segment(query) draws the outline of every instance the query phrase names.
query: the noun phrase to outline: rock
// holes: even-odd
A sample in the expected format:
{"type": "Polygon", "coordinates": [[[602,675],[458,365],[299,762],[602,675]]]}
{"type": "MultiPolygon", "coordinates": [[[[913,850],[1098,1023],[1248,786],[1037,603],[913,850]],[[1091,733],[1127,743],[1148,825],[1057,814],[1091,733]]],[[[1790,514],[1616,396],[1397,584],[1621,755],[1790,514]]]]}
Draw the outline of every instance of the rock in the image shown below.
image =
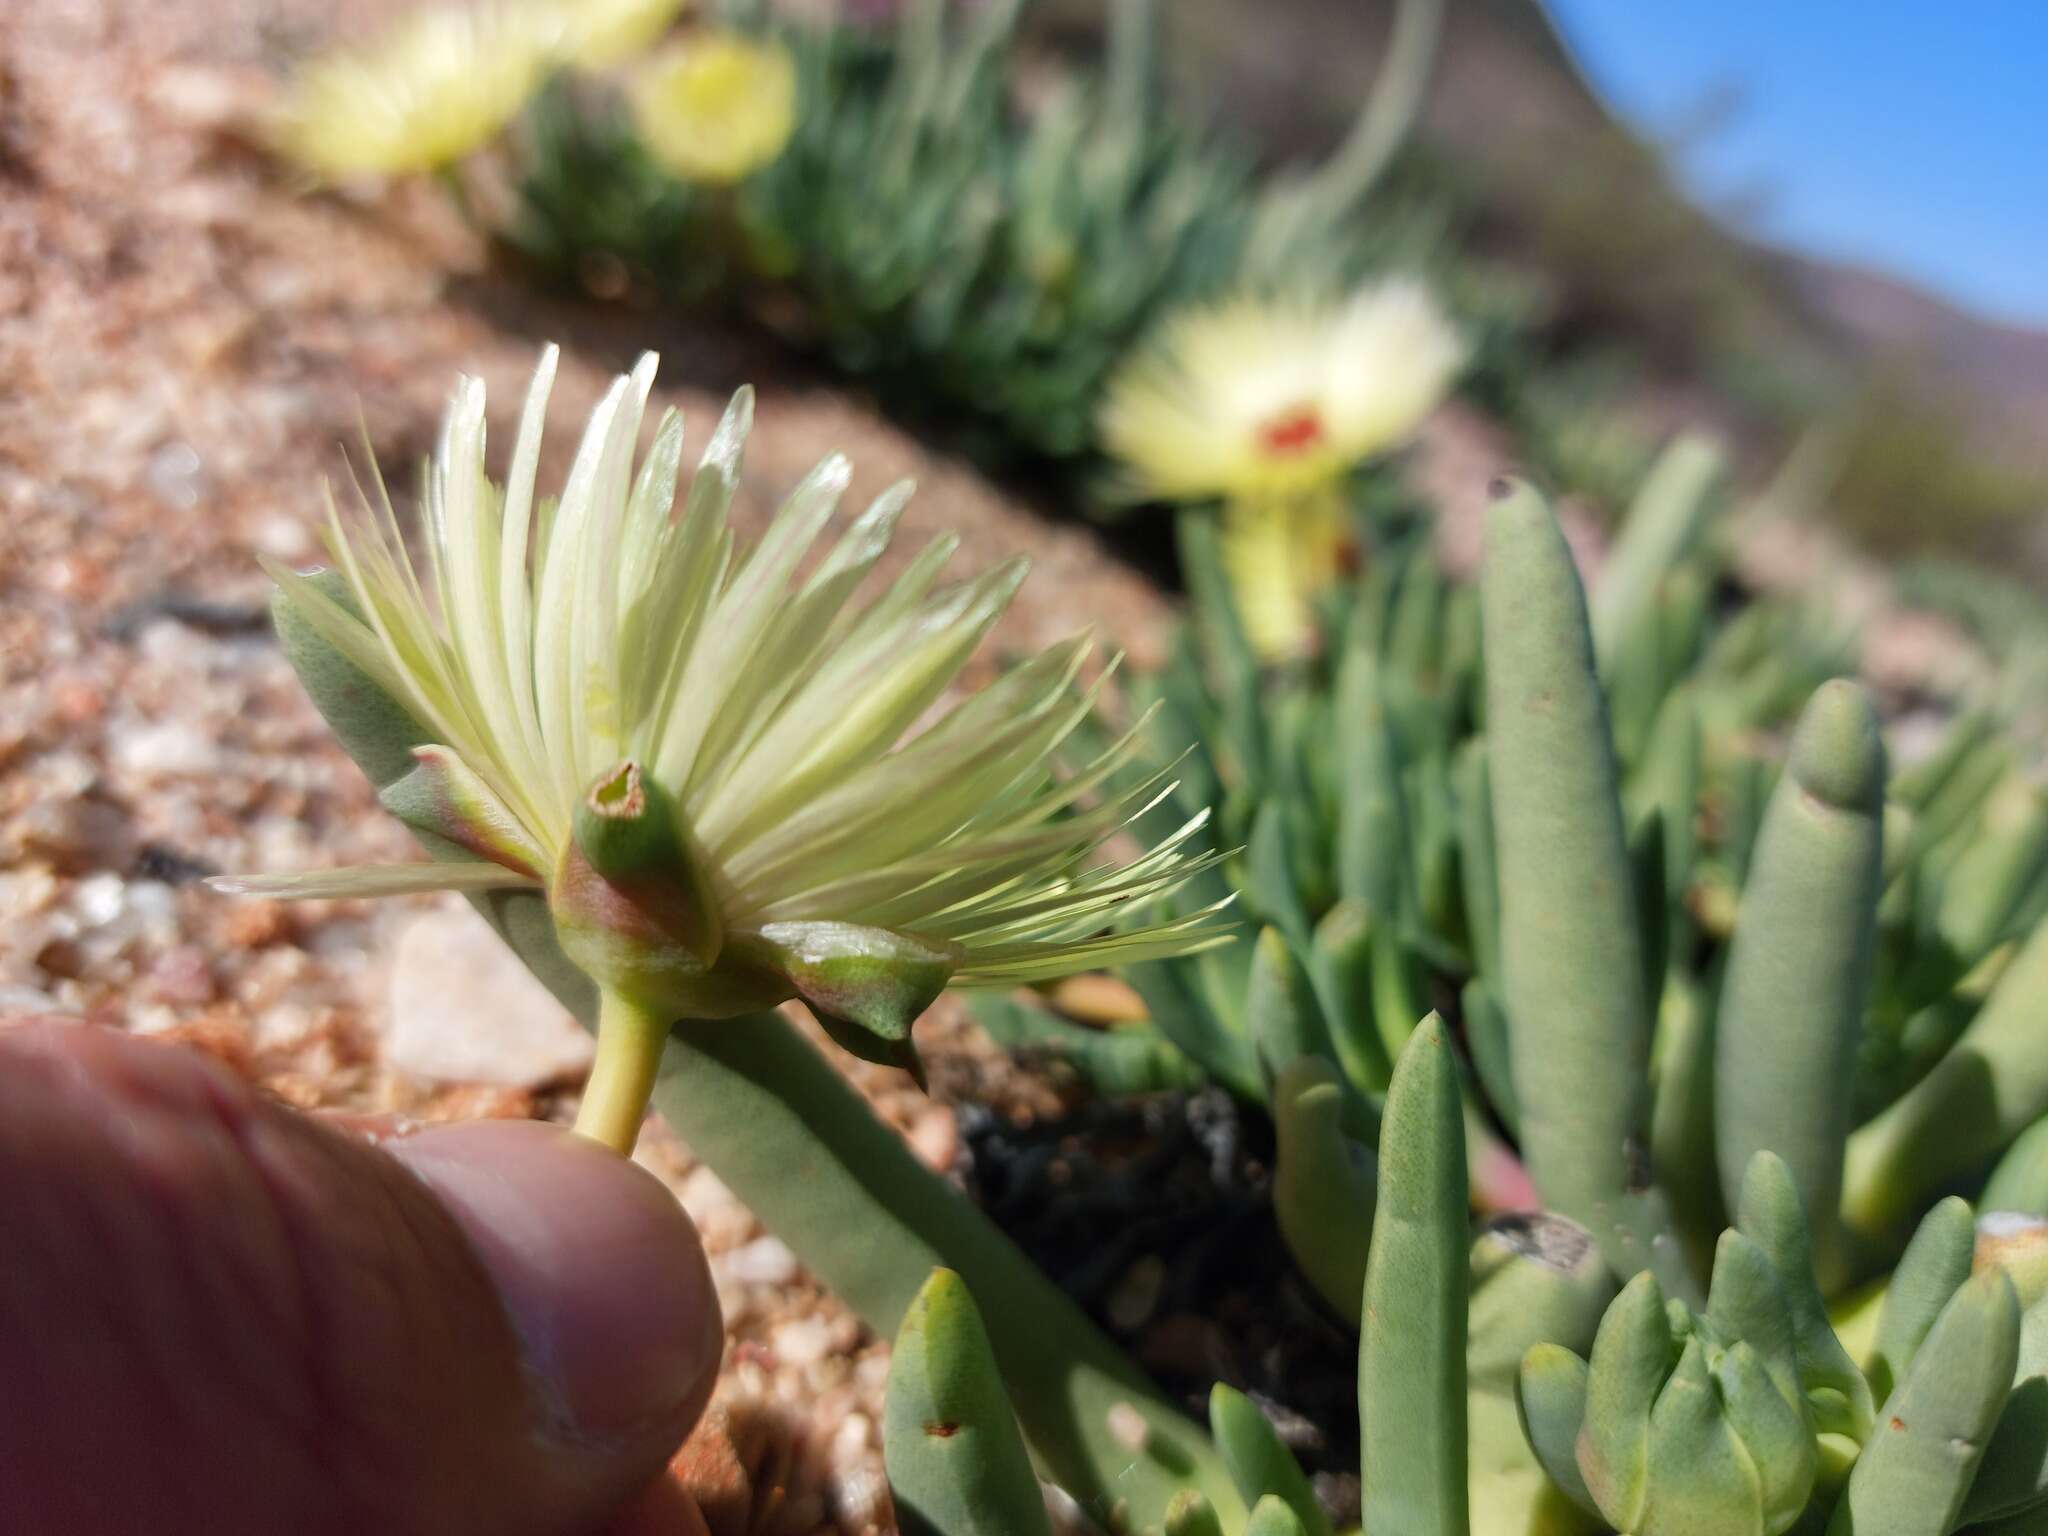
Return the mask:
{"type": "Polygon", "coordinates": [[[954,1113],[948,1105],[933,1105],[918,1115],[907,1134],[907,1140],[914,1155],[928,1168],[940,1174],[950,1173],[959,1157],[960,1138],[954,1113]]]}
{"type": "Polygon", "coordinates": [[[218,767],[219,748],[200,727],[184,720],[172,720],[115,733],[114,754],[121,767],[130,773],[145,778],[205,773],[218,767]]]}
{"type": "Polygon", "coordinates": [[[723,1276],[737,1282],[768,1285],[785,1285],[795,1280],[799,1272],[799,1262],[790,1248],[777,1237],[763,1236],[720,1256],[717,1266],[723,1276]]]}
{"type": "Polygon", "coordinates": [[[775,1354],[782,1364],[801,1367],[821,1361],[833,1352],[833,1336],[829,1326],[821,1317],[807,1316],[778,1325],[771,1334],[770,1343],[775,1354]]]}
{"type": "Polygon", "coordinates": [[[483,920],[466,906],[450,906],[416,917],[399,936],[391,978],[385,1040],[387,1061],[397,1070],[420,1077],[529,1089],[586,1073],[595,1053],[592,1038],[503,945],[483,920]]]}

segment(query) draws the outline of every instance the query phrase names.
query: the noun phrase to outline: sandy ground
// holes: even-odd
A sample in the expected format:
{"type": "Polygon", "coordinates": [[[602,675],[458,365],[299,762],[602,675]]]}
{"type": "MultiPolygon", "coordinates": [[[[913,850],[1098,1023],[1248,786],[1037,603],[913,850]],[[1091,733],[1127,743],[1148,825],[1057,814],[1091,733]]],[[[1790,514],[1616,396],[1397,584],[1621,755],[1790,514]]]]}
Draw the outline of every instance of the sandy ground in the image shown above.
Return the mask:
{"type": "MultiPolygon", "coordinates": [[[[1158,645],[1163,599],[1082,529],[1049,523],[883,424],[854,400],[726,339],[625,312],[594,313],[536,298],[495,272],[435,195],[415,187],[382,197],[304,194],[264,160],[245,128],[293,52],[325,35],[328,8],[315,2],[10,0],[0,6],[0,1017],[49,1010],[200,1043],[305,1107],[394,1108],[422,1116],[566,1114],[574,1081],[500,1086],[423,1081],[388,1060],[389,995],[399,942],[433,902],[273,904],[219,898],[196,882],[206,873],[408,857],[407,840],[325,732],[267,635],[257,553],[311,564],[324,494],[360,424],[402,494],[458,370],[486,379],[500,452],[539,344],[565,343],[543,480],[563,472],[585,409],[643,346],[665,355],[657,405],[680,405],[699,443],[732,387],[749,380],[761,390],[740,524],[757,529],[784,490],[831,448],[854,457],[854,505],[906,474],[921,482],[898,543],[899,560],[944,527],[961,533],[960,571],[1025,551],[1037,569],[984,656],[1041,645],[1088,625],[1142,655],[1158,645]]],[[[702,1224],[727,1307],[730,1337],[718,1433],[697,1448],[718,1529],[865,1531],[890,1523],[875,1434],[885,1352],[658,1126],[640,1149],[702,1224]]],[[[952,1009],[924,1024],[938,1092],[928,1101],[895,1072],[861,1068],[857,1081],[930,1162],[948,1166],[957,1146],[948,1099],[1019,1091],[952,1009]]]]}

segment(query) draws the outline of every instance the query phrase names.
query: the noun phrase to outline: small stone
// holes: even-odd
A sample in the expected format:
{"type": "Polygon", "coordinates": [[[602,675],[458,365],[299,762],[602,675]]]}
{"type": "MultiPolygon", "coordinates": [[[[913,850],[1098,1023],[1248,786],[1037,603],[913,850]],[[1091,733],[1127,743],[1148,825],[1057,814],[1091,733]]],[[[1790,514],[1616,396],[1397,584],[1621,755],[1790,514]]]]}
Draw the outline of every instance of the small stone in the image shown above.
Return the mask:
{"type": "Polygon", "coordinates": [[[919,1161],[932,1171],[943,1174],[952,1171],[960,1152],[960,1136],[952,1109],[944,1105],[931,1105],[920,1113],[912,1124],[907,1137],[910,1148],[919,1161]]]}
{"type": "Polygon", "coordinates": [[[725,1277],[738,1282],[767,1285],[785,1285],[795,1280],[800,1268],[797,1258],[785,1243],[773,1236],[763,1236],[720,1256],[719,1266],[725,1277]]]}
{"type": "Polygon", "coordinates": [[[708,1251],[717,1254],[738,1248],[751,1240],[757,1231],[753,1218],[744,1206],[708,1167],[698,1166],[684,1179],[679,1194],[679,1199],[697,1227],[708,1251]]]}
{"type": "Polygon", "coordinates": [[[0,983],[0,1018],[22,1018],[67,1012],[57,999],[44,991],[25,985],[0,983]]]}
{"type": "Polygon", "coordinates": [[[114,756],[122,769],[145,778],[207,773],[219,767],[216,744],[202,731],[187,721],[168,721],[114,734],[114,756]]]}
{"type": "Polygon", "coordinates": [[[221,926],[222,937],[229,946],[239,950],[264,948],[285,938],[291,932],[291,922],[285,902],[244,898],[230,905],[221,926]]]}
{"type": "Polygon", "coordinates": [[[586,1073],[595,1053],[592,1038],[511,953],[482,919],[466,906],[449,906],[414,919],[399,937],[390,986],[390,1007],[385,1036],[387,1060],[395,1069],[416,1077],[491,1084],[510,1088],[533,1088],[586,1073]]]}
{"type": "Polygon", "coordinates": [[[831,1351],[833,1342],[830,1327],[822,1318],[808,1317],[782,1324],[774,1330],[770,1342],[777,1357],[785,1365],[801,1367],[823,1360],[831,1351]]]}
{"type": "Polygon", "coordinates": [[[212,1000],[216,990],[215,980],[207,952],[197,945],[179,945],[160,953],[149,966],[146,985],[149,996],[158,1002],[181,1006],[199,1006],[212,1000]]]}
{"type": "Polygon", "coordinates": [[[73,889],[72,905],[87,926],[97,927],[111,923],[121,916],[125,906],[125,883],[118,875],[103,871],[80,880],[73,889]]]}

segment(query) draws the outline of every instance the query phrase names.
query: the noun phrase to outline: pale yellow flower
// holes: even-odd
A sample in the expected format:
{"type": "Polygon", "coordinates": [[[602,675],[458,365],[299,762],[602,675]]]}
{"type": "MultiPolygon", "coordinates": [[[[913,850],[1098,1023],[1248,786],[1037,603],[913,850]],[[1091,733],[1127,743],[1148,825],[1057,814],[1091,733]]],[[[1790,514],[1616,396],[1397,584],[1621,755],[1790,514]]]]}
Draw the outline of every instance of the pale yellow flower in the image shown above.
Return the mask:
{"type": "Polygon", "coordinates": [[[938,580],[956,541],[937,537],[888,581],[871,581],[910,494],[901,483],[851,520],[839,514],[851,469],[835,454],[806,477],[751,546],[728,523],[753,407],[743,390],[710,435],[698,472],[684,481],[682,418],[667,412],[644,454],[637,451],[656,360],[649,354],[598,403],[558,497],[542,497],[535,478],[557,354],[549,348],[527,397],[504,482],[486,476],[484,386],[460,383],[425,483],[419,565],[387,501],[327,530],[339,585],[265,562],[300,619],[419,726],[414,768],[382,789],[387,808],[469,859],[220,879],[221,888],[280,897],[375,896],[429,890],[527,890],[546,895],[562,949],[601,990],[599,1080],[585,1106],[604,1138],[630,1147],[666,1027],[677,1018],[732,1017],[801,996],[843,1045],[907,1062],[908,1027],[944,986],[1010,987],[1110,964],[1189,953],[1224,941],[1207,911],[1119,928],[1117,918],[1172,892],[1217,857],[1190,850],[1204,815],[1128,861],[1103,846],[1170,791],[1169,775],[1108,789],[1140,744],[1135,730],[1069,777],[1053,766],[1091,711],[1095,689],[1076,686],[1091,646],[1084,636],[1056,645],[948,708],[939,707],[1024,576],[1018,559],[951,586],[938,580]]]}
{"type": "Polygon", "coordinates": [[[1224,501],[1222,555],[1249,634],[1262,653],[1274,658],[1301,652],[1312,640],[1309,597],[1338,576],[1350,541],[1341,483],[1354,467],[1401,444],[1444,398],[1463,360],[1463,342],[1425,286],[1410,278],[1374,282],[1337,302],[1241,297],[1174,316],[1110,381],[1100,419],[1102,445],[1121,464],[1129,494],[1149,501],[1224,501]]]}
{"type": "Polygon", "coordinates": [[[711,185],[731,185],[772,163],[787,145],[796,123],[797,85],[794,61],[781,45],[728,32],[703,32],[689,37],[663,54],[637,79],[633,91],[635,118],[642,137],[654,157],[684,180],[711,185]]]}
{"type": "Polygon", "coordinates": [[[556,28],[553,52],[561,62],[586,69],[601,69],[633,60],[660,40],[685,8],[685,0],[549,0],[544,9],[556,28]]]}
{"type": "Polygon", "coordinates": [[[1312,648],[1314,633],[1308,596],[1335,583],[1357,555],[1349,511],[1341,492],[1334,485],[1306,494],[1272,498],[1235,498],[1223,504],[1220,555],[1247,637],[1261,656],[1274,659],[1300,655],[1312,648]]]}
{"type": "Polygon", "coordinates": [[[407,16],[378,41],[311,59],[300,67],[274,132],[281,152],[321,176],[392,175],[439,169],[477,150],[501,132],[535,92],[551,60],[555,25],[535,6],[481,3],[420,10],[407,16]]]}
{"type": "Polygon", "coordinates": [[[1237,298],[1174,316],[1109,384],[1101,419],[1103,446],[1127,468],[1135,494],[1175,502],[1294,492],[1326,485],[1358,464],[1403,442],[1444,397],[1463,358],[1463,343],[1425,286],[1411,279],[1373,283],[1337,303],[1237,298]]]}

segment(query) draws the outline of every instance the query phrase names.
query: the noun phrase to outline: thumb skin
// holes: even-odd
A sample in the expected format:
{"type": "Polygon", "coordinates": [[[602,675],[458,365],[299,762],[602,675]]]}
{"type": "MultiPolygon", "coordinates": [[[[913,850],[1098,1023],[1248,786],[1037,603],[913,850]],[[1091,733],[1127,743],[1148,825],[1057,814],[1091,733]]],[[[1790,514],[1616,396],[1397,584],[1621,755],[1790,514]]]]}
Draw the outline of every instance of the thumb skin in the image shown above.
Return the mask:
{"type": "Polygon", "coordinates": [[[645,1524],[649,1488],[710,1397],[722,1342],[717,1302],[694,1227],[657,1180],[632,1164],[554,1127],[504,1122],[447,1127],[375,1146],[268,1101],[209,1058],[89,1026],[39,1021],[0,1032],[0,1528],[81,1536],[389,1532],[444,1536],[588,1536],[645,1524]]]}

